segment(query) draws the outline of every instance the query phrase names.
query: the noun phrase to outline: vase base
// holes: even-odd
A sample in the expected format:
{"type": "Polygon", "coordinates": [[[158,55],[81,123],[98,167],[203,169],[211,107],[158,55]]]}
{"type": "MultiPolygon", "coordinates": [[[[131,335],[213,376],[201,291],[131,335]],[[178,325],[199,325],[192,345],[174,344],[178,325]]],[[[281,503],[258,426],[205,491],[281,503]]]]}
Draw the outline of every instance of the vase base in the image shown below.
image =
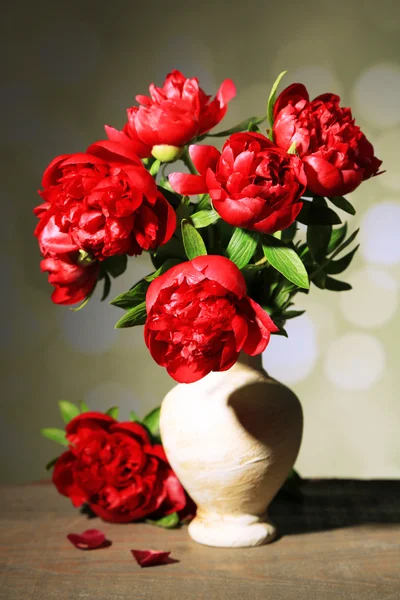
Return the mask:
{"type": "Polygon", "coordinates": [[[269,520],[266,516],[243,515],[224,517],[212,516],[204,515],[195,517],[189,525],[189,534],[192,539],[200,544],[217,547],[238,548],[258,546],[272,542],[275,538],[277,534],[277,529],[269,520]]]}

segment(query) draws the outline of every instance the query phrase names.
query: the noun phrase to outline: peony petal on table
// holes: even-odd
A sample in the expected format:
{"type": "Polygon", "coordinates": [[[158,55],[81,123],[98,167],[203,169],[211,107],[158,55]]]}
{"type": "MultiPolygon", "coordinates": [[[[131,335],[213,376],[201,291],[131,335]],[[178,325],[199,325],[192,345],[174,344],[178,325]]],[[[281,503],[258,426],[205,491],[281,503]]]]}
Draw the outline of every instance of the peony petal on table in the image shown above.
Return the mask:
{"type": "Polygon", "coordinates": [[[170,552],[161,551],[155,550],[131,550],[131,552],[136,561],[142,568],[147,567],[167,564],[171,564],[174,562],[179,562],[175,560],[170,558],[169,559],[170,552]]]}
{"type": "Polygon", "coordinates": [[[95,529],[89,529],[80,534],[73,533],[67,534],[67,539],[77,548],[83,550],[90,550],[107,547],[111,545],[111,542],[107,541],[103,532],[99,530],[95,529]]]}

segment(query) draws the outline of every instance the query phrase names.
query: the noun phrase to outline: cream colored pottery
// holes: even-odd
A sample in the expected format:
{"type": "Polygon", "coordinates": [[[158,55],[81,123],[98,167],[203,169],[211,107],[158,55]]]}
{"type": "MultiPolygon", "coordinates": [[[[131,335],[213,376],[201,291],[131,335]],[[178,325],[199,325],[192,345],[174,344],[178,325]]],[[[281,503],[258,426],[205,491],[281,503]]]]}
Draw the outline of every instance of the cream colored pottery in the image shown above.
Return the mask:
{"type": "Polygon", "coordinates": [[[261,357],[242,357],[229,371],[211,373],[201,380],[190,384],[178,384],[166,395],[161,408],[161,436],[167,456],[179,479],[198,506],[197,515],[189,526],[189,533],[193,540],[206,545],[222,547],[249,547],[268,543],[276,537],[276,529],[269,519],[267,510],[271,501],[285,480],[296,459],[301,442],[303,422],[301,405],[292,391],[267,375],[261,366],[261,357]]]}

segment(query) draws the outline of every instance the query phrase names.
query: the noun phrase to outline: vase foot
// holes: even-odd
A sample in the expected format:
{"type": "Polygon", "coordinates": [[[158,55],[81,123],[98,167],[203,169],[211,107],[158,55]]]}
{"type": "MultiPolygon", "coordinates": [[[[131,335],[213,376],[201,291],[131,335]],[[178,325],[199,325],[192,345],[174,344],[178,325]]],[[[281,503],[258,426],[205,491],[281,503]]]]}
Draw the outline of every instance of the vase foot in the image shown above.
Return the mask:
{"type": "Polygon", "coordinates": [[[214,515],[206,515],[202,516],[196,516],[189,525],[189,534],[192,539],[200,544],[217,547],[237,548],[250,547],[266,544],[273,541],[277,534],[277,529],[269,520],[267,516],[242,515],[225,517],[214,515]]]}

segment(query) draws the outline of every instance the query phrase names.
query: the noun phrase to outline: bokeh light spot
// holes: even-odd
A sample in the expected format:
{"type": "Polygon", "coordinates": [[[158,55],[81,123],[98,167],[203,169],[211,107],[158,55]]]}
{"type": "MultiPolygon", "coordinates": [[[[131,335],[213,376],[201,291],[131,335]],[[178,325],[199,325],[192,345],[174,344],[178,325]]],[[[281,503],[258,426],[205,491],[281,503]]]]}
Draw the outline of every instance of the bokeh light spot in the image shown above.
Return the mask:
{"type": "Polygon", "coordinates": [[[398,284],[395,278],[387,272],[368,266],[366,266],[352,273],[347,279],[354,289],[340,295],[340,303],[342,311],[348,321],[355,325],[367,328],[371,328],[380,327],[392,319],[396,312],[398,305],[398,284]]]}
{"type": "Polygon", "coordinates": [[[273,335],[269,345],[263,354],[262,358],[264,367],[269,375],[286,384],[293,384],[306,378],[313,370],[316,363],[318,352],[318,348],[316,336],[316,329],[311,317],[305,314],[287,322],[285,328],[289,337],[287,338],[280,336],[273,335]]]}
{"type": "Polygon", "coordinates": [[[400,236],[399,232],[400,214],[400,202],[390,201],[383,201],[374,205],[365,213],[361,223],[360,239],[361,243],[360,250],[365,259],[371,263],[385,265],[393,265],[400,262],[400,236]]]}
{"type": "Polygon", "coordinates": [[[400,101],[400,65],[389,63],[382,63],[371,66],[364,70],[354,84],[354,112],[362,116],[370,123],[378,127],[391,127],[400,124],[400,113],[399,109],[400,101]]]}
{"type": "Polygon", "coordinates": [[[326,374],[329,380],[339,388],[350,390],[360,390],[367,389],[378,381],[382,376],[385,366],[385,352],[383,347],[379,340],[371,335],[359,332],[349,332],[336,339],[331,345],[326,355],[324,365],[326,374]]]}

